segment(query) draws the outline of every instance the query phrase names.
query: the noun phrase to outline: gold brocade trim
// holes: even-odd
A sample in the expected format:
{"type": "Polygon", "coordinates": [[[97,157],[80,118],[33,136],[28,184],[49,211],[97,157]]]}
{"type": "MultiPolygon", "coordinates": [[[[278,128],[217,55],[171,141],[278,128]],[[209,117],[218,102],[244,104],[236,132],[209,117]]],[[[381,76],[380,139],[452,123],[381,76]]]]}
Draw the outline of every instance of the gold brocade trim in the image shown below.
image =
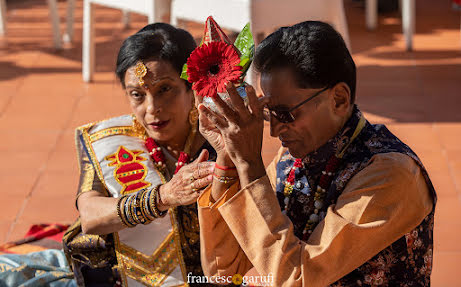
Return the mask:
{"type": "Polygon", "coordinates": [[[80,189],[80,193],[88,192],[93,190],[93,183],[95,178],[95,174],[94,169],[92,164],[88,163],[87,163],[82,167],[85,172],[80,189]]]}
{"type": "Polygon", "coordinates": [[[81,129],[82,135],[83,140],[85,141],[85,145],[88,151],[88,153],[93,164],[93,166],[96,170],[96,172],[106,191],[108,193],[109,190],[105,182],[101,168],[98,160],[95,154],[95,152],[91,143],[90,142],[88,130],[88,129],[92,126],[88,125],[81,129]]]}
{"type": "Polygon", "coordinates": [[[109,136],[118,135],[124,135],[136,137],[142,137],[142,135],[141,135],[130,126],[120,126],[118,127],[112,127],[101,130],[90,135],[90,142],[92,143],[96,141],[109,136]]]}
{"type": "Polygon", "coordinates": [[[124,270],[127,276],[147,286],[160,286],[168,276],[168,275],[172,273],[179,263],[176,251],[177,247],[175,243],[174,233],[172,230],[169,234],[159,246],[152,255],[148,256],[122,243],[119,244],[118,256],[122,261],[124,266],[124,270]]]}

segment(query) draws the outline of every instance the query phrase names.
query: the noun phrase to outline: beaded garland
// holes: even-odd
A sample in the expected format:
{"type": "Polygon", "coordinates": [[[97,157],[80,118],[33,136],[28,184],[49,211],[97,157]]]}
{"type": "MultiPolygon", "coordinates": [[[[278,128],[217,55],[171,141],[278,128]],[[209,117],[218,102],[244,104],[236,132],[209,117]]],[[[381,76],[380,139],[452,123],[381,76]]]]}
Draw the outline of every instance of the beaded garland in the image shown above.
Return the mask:
{"type": "MultiPolygon", "coordinates": [[[[336,171],[339,166],[340,162],[340,158],[335,155],[333,155],[327,163],[326,167],[321,176],[314,195],[314,212],[310,215],[308,220],[303,231],[303,240],[307,240],[307,238],[312,232],[316,224],[320,220],[319,211],[324,205],[323,201],[325,197],[327,189],[328,189],[333,179],[333,175],[336,171]]],[[[302,159],[296,158],[292,168],[290,170],[289,175],[285,184],[284,193],[285,198],[284,201],[285,207],[284,205],[285,214],[289,206],[288,205],[290,196],[292,193],[295,182],[295,176],[296,170],[303,166],[302,159]]]]}
{"type": "MultiPolygon", "coordinates": [[[[303,240],[307,240],[318,222],[321,220],[319,212],[324,206],[324,199],[327,191],[330,186],[333,179],[333,176],[337,171],[340,165],[342,157],[344,156],[345,152],[350,144],[358,135],[365,125],[366,119],[362,116],[359,121],[352,136],[347,144],[338,153],[331,156],[327,162],[325,169],[322,173],[315,190],[314,197],[314,212],[309,217],[303,230],[303,240]]],[[[294,163],[292,168],[291,168],[284,187],[284,213],[286,214],[288,207],[289,199],[295,184],[295,171],[303,166],[302,159],[297,158],[294,163]]]]}
{"type": "MultiPolygon", "coordinates": [[[[164,170],[166,166],[165,164],[166,160],[162,150],[153,139],[149,137],[145,141],[145,145],[155,164],[160,170],[164,170]]],[[[189,163],[190,159],[190,155],[186,153],[181,151],[178,160],[176,164],[176,169],[174,173],[176,174],[185,164],[189,163]]]]}

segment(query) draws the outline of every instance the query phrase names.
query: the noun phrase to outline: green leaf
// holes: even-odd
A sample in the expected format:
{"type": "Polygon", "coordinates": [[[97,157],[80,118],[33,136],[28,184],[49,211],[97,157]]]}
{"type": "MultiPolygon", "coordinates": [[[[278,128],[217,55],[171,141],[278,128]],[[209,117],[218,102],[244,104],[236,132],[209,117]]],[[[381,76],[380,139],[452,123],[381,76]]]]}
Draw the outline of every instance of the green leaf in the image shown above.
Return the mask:
{"type": "Polygon", "coordinates": [[[252,34],[250,28],[250,23],[247,23],[237,37],[234,43],[234,45],[240,52],[242,56],[246,56],[248,57],[253,53],[254,47],[254,42],[252,34]]]}
{"type": "Polygon", "coordinates": [[[240,51],[241,55],[241,60],[239,65],[242,66],[242,73],[246,72],[251,64],[254,54],[254,41],[253,36],[250,29],[250,23],[247,23],[234,42],[234,46],[240,51]]]}
{"type": "Polygon", "coordinates": [[[188,78],[187,69],[187,64],[184,64],[183,67],[180,78],[186,80],[187,82],[188,78]]]}
{"type": "Polygon", "coordinates": [[[240,66],[242,67],[242,73],[244,74],[248,69],[251,64],[251,59],[248,57],[242,57],[240,62],[239,65],[240,66]]]}

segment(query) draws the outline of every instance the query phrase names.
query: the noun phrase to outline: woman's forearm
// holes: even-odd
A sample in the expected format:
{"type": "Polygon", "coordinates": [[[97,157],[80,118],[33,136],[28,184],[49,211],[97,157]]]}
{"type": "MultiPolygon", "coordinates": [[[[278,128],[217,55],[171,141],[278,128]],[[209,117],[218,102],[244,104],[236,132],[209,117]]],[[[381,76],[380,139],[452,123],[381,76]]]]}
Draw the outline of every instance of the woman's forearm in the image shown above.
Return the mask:
{"type": "Polygon", "coordinates": [[[79,210],[82,229],[82,232],[88,234],[94,234],[101,235],[116,232],[126,228],[122,223],[117,214],[117,208],[118,198],[107,197],[101,196],[100,192],[94,191],[87,192],[79,197],[77,202],[79,210]]]}

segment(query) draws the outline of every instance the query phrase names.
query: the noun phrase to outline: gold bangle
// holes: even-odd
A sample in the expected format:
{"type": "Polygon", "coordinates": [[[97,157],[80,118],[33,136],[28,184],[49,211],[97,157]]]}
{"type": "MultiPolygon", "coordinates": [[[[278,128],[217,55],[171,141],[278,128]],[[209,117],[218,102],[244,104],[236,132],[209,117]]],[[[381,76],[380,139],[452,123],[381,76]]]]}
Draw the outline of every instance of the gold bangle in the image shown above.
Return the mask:
{"type": "Polygon", "coordinates": [[[150,210],[149,202],[150,198],[150,190],[146,190],[143,195],[142,200],[142,210],[144,213],[147,219],[151,222],[154,220],[155,220],[155,218],[150,210]]]}
{"type": "Polygon", "coordinates": [[[161,198],[159,196],[159,189],[160,185],[158,186],[156,186],[153,191],[154,193],[154,203],[153,201],[152,207],[154,211],[158,216],[159,217],[164,217],[166,214],[168,210],[163,211],[163,212],[158,209],[157,204],[157,198],[161,198]]]}
{"type": "Polygon", "coordinates": [[[132,199],[133,198],[129,195],[125,195],[126,197],[124,204],[124,214],[127,221],[132,227],[136,226],[136,222],[135,222],[133,217],[132,216],[131,211],[131,207],[130,203],[132,199]]]}
{"type": "Polygon", "coordinates": [[[140,196],[138,198],[138,204],[139,210],[144,220],[145,221],[140,223],[143,223],[145,225],[150,223],[152,221],[144,209],[144,198],[147,192],[147,190],[145,189],[139,192],[142,192],[140,196]]]}
{"type": "Polygon", "coordinates": [[[124,211],[121,210],[121,204],[124,199],[126,199],[126,196],[122,196],[118,199],[116,209],[117,209],[117,213],[118,217],[123,225],[127,227],[134,227],[134,225],[131,225],[126,219],[124,211]]]}
{"type": "Polygon", "coordinates": [[[221,183],[227,184],[228,183],[229,183],[238,179],[237,177],[233,177],[219,176],[215,174],[213,174],[214,179],[215,179],[221,183]]]}
{"type": "Polygon", "coordinates": [[[151,188],[149,202],[149,206],[153,216],[158,219],[159,215],[157,211],[158,209],[156,207],[156,193],[155,191],[156,187],[152,189],[151,188]]]}

